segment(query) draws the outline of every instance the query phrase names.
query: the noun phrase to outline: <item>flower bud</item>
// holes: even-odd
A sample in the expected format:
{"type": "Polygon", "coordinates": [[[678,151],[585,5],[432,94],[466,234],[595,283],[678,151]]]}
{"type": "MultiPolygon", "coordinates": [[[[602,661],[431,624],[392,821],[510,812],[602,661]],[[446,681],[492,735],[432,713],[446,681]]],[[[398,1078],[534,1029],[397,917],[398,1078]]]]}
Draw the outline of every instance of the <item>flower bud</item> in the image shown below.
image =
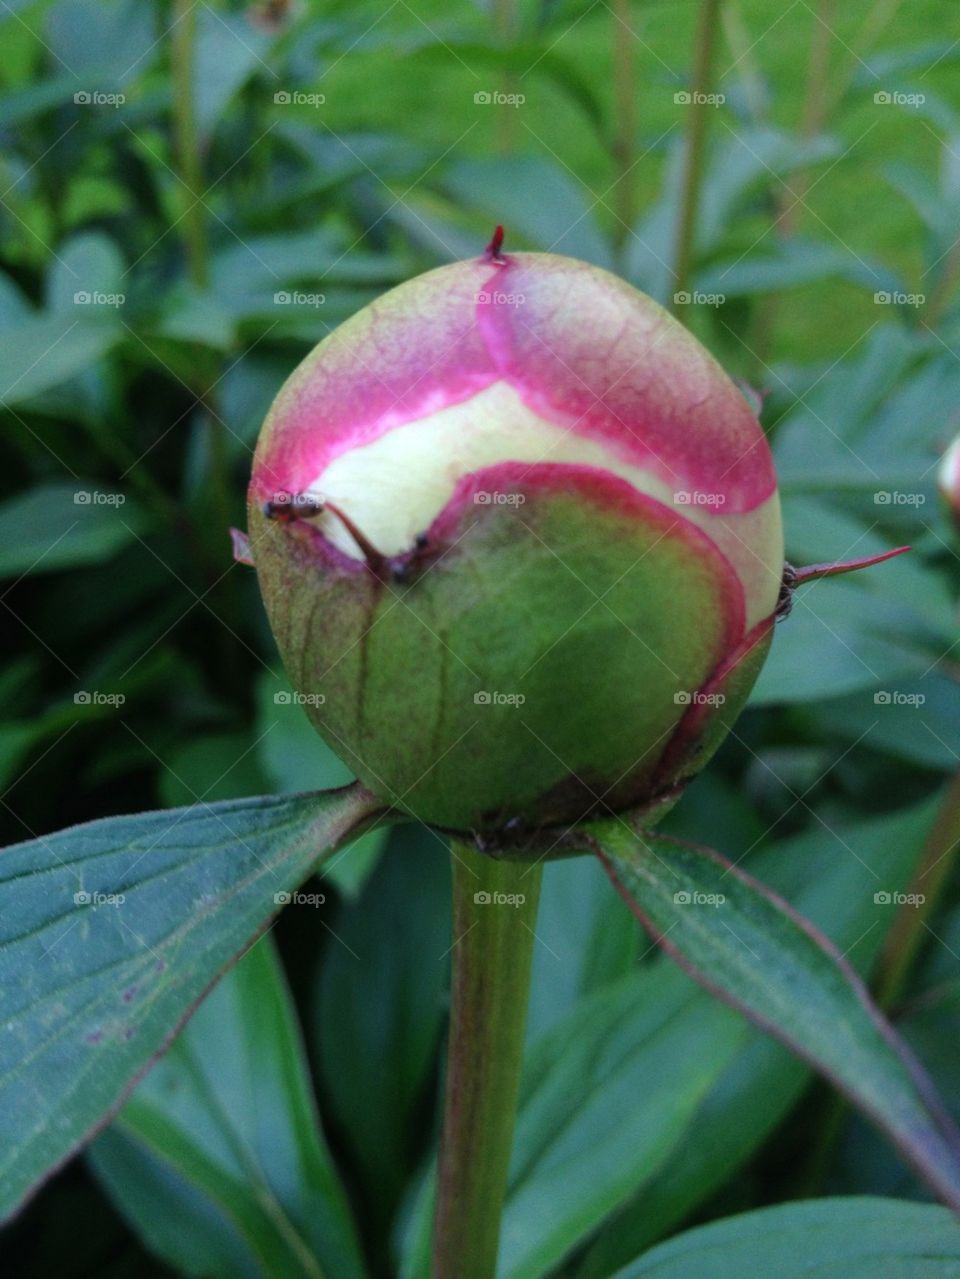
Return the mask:
{"type": "Polygon", "coordinates": [[[496,240],[484,257],[435,269],[394,289],[344,323],[306,358],[282,388],[260,433],[250,489],[250,542],[268,615],[288,672],[317,728],[370,790],[426,823],[463,831],[558,823],[655,803],[677,790],[708,757],[745,701],[766,652],[783,576],[782,532],[775,474],[764,434],[742,394],[698,341],[652,300],[603,270],[564,257],[532,253],[501,255],[496,240]]]}
{"type": "Polygon", "coordinates": [[[956,527],[960,531],[960,436],[957,437],[942,458],[938,474],[938,485],[949,515],[956,527]]]}

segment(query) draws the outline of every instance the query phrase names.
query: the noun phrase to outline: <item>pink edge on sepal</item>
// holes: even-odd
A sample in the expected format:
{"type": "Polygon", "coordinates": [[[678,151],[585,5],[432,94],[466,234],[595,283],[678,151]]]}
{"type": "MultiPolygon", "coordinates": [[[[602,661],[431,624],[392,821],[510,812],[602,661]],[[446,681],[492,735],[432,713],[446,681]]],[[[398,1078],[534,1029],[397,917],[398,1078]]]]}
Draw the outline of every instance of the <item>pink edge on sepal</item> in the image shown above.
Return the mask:
{"type": "Polygon", "coordinates": [[[711,696],[723,688],[729,676],[769,634],[777,617],[772,614],[752,628],[736,648],[726,655],[699,692],[701,699],[692,703],[679,722],[661,759],[653,784],[654,790],[675,779],[675,774],[683,765],[695,744],[702,739],[708,719],[717,713],[717,705],[710,700],[711,696]]]}
{"type": "MultiPolygon", "coordinates": [[[[464,518],[477,493],[483,491],[576,495],[598,507],[627,518],[653,520],[663,529],[663,535],[677,534],[725,574],[723,651],[737,648],[744,633],[745,609],[743,586],[734,568],[708,535],[675,509],[640,491],[627,481],[600,468],[580,464],[511,462],[499,463],[462,476],[457,483],[451,498],[429,528],[428,537],[432,545],[448,546],[464,535],[464,518]]],[[[481,505],[478,510],[490,509],[481,505]]]]}
{"type": "Polygon", "coordinates": [[[901,546],[901,547],[872,556],[856,560],[814,564],[801,568],[794,569],[796,585],[830,576],[834,576],[855,571],[875,565],[912,550],[912,546],[901,546]]]}
{"type": "Polygon", "coordinates": [[[231,526],[229,530],[232,547],[232,555],[235,562],[249,566],[255,566],[250,541],[247,535],[243,531],[231,526]]]}

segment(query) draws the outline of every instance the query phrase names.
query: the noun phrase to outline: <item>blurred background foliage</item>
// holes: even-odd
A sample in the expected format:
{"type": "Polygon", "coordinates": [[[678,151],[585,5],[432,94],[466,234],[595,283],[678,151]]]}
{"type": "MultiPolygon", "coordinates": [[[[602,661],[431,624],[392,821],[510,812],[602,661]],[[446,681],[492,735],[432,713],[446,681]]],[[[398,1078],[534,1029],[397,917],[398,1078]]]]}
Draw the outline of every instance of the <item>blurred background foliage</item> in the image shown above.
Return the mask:
{"type": "MultiPolygon", "coordinates": [[[[428,267],[478,252],[499,220],[512,247],[565,252],[614,269],[668,305],[673,301],[692,57],[699,6],[634,0],[357,4],[8,0],[0,10],[0,403],[6,442],[0,509],[1,635],[0,816],[5,843],[103,814],[341,783],[350,777],[291,702],[250,571],[231,561],[227,527],[241,525],[252,444],[272,395],[307,349],[382,290],[428,267]]],[[[945,783],[957,771],[960,712],[957,543],[935,494],[935,464],[960,424],[960,14],[943,2],[726,0],[721,6],[704,161],[681,318],[759,397],[782,481],[789,559],[801,563],[870,554],[909,541],[914,553],[861,576],[804,588],[737,731],[670,821],[673,830],[712,843],[776,887],[825,928],[862,972],[888,976],[895,905],[874,899],[909,887],[945,783]]],[[[295,907],[223,983],[91,1152],[58,1175],[4,1238],[16,1274],[161,1274],[422,1274],[426,1175],[435,1146],[449,947],[447,863],[437,836],[412,830],[364,838],[324,879],[322,908],[295,907]]],[[[502,1276],[604,1277],[687,1223],[814,1193],[922,1194],[895,1157],[789,1057],[654,956],[591,863],[549,866],[537,947],[528,1062],[504,1241],[502,1276]]],[[[917,933],[917,960],[891,993],[899,1021],[960,1116],[960,901],[947,874],[917,933]]]]}

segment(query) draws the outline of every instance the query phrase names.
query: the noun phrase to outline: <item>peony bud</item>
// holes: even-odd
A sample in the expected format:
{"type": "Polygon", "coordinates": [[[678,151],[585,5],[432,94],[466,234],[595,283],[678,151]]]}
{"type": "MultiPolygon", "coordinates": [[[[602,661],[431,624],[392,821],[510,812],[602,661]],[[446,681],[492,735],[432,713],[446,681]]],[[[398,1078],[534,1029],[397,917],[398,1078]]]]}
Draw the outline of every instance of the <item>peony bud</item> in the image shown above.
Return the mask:
{"type": "Polygon", "coordinates": [[[960,531],[960,436],[958,436],[944,455],[938,473],[938,485],[949,515],[956,527],[960,531]]]}
{"type": "Polygon", "coordinates": [[[669,800],[716,747],[746,699],[767,650],[783,576],[783,544],[775,472],[763,432],[740,391],[694,337],[652,300],[603,270],[563,257],[528,252],[501,256],[496,239],[484,257],[433,270],[391,291],[343,324],[307,357],[279,393],[259,439],[250,489],[250,541],[269,618],[289,674],[317,728],[371,790],[426,823],[463,831],[564,822],[669,800]]]}

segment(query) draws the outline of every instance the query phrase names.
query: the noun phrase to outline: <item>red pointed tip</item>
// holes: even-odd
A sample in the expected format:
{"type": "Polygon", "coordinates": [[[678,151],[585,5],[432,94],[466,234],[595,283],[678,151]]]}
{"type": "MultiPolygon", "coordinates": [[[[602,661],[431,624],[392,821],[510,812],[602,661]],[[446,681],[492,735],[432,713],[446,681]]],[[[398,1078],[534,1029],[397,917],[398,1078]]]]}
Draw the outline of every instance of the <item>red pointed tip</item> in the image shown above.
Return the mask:
{"type": "Polygon", "coordinates": [[[855,560],[815,564],[794,570],[796,585],[830,576],[835,576],[873,566],[912,550],[912,546],[904,546],[872,556],[855,560]]]}
{"type": "Polygon", "coordinates": [[[248,536],[240,530],[234,527],[230,527],[229,531],[231,539],[233,558],[235,562],[249,566],[254,566],[254,561],[248,536]]]}
{"type": "Polygon", "coordinates": [[[502,252],[502,248],[505,234],[503,225],[498,224],[495,228],[492,238],[485,251],[485,257],[490,261],[497,263],[501,263],[505,261],[502,252]]]}

